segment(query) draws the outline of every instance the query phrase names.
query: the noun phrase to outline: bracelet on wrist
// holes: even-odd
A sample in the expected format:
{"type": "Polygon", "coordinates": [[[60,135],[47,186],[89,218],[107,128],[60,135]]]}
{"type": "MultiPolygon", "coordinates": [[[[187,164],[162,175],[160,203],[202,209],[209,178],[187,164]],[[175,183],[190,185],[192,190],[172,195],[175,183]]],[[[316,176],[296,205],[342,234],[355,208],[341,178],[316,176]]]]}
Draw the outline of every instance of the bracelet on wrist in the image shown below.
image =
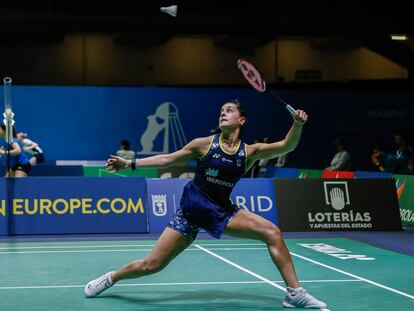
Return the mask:
{"type": "Polygon", "coordinates": [[[136,170],[136,159],[135,158],[131,160],[131,166],[130,164],[132,171],[136,170]]]}

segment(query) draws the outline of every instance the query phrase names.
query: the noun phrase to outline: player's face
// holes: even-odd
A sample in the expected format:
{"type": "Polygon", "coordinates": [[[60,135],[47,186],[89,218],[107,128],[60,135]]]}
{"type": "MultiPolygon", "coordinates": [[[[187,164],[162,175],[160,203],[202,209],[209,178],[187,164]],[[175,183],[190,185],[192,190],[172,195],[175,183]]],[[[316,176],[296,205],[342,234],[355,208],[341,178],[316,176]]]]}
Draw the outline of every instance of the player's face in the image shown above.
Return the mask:
{"type": "Polygon", "coordinates": [[[245,118],[240,116],[240,113],[237,107],[234,103],[227,103],[222,106],[222,107],[220,111],[220,115],[219,122],[220,128],[225,127],[229,127],[240,126],[244,124],[245,120],[245,118]]]}

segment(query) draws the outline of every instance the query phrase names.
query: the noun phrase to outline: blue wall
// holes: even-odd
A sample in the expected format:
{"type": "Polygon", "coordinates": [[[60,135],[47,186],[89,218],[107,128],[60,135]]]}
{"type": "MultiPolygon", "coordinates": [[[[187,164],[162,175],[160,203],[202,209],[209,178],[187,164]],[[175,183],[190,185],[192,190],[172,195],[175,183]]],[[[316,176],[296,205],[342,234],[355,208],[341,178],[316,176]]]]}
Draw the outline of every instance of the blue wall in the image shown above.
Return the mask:
{"type": "MultiPolygon", "coordinates": [[[[30,138],[40,143],[49,160],[102,160],[117,150],[122,139],[130,139],[133,150],[141,150],[140,138],[147,126],[147,116],[153,114],[158,106],[165,102],[172,102],[178,107],[180,118],[187,140],[206,135],[217,124],[219,107],[228,99],[238,98],[248,111],[248,124],[245,138],[247,142],[252,142],[254,138],[267,135],[276,140],[283,138],[290,125],[290,118],[281,105],[277,104],[271,96],[260,94],[249,89],[227,88],[186,88],[82,87],[42,87],[14,86],[12,90],[12,98],[17,130],[27,132],[30,138]]],[[[296,108],[302,107],[309,113],[310,118],[299,147],[293,154],[294,165],[298,167],[322,168],[328,165],[335,151],[332,145],[334,138],[340,136],[349,140],[351,154],[356,161],[355,169],[366,169],[369,165],[369,156],[372,146],[377,142],[383,142],[391,148],[394,133],[401,128],[413,132],[414,128],[414,92],[404,91],[397,91],[295,90],[280,90],[278,94],[296,108]]]]}

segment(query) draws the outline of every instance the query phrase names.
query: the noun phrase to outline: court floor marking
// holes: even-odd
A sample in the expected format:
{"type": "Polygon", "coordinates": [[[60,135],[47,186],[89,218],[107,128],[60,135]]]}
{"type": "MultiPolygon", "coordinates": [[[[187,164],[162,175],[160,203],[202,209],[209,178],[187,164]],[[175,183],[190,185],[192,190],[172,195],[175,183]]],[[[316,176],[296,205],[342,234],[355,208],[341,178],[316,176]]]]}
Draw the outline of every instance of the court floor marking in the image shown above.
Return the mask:
{"type": "MultiPolygon", "coordinates": [[[[113,286],[118,287],[135,287],[142,286],[166,286],[189,285],[217,285],[240,284],[264,284],[267,282],[261,281],[218,281],[214,282],[184,282],[162,283],[131,283],[117,284],[113,286]]],[[[5,290],[28,289],[47,289],[70,288],[84,288],[86,285],[47,285],[43,286],[41,285],[37,286],[35,285],[33,286],[0,286],[0,290],[5,290]]],[[[351,279],[329,279],[327,280],[302,280],[299,282],[306,283],[326,283],[349,282],[362,282],[361,280],[351,279]]],[[[283,283],[285,282],[280,280],[278,281],[271,281],[277,283],[283,283]]]]}
{"type": "MultiPolygon", "coordinates": [[[[30,246],[4,247],[0,247],[0,250],[19,249],[62,249],[83,248],[103,248],[108,247],[106,248],[133,247],[152,247],[156,244],[118,244],[114,245],[110,245],[83,245],[75,246],[77,245],[63,246],[30,246]]],[[[200,243],[200,245],[207,246],[263,246],[265,243],[213,243],[209,244],[209,243],[204,244],[200,243]]]]}
{"type": "MultiPolygon", "coordinates": [[[[341,273],[366,282],[370,284],[387,290],[409,298],[414,300],[414,296],[379,283],[356,275],[333,267],[297,254],[289,252],[294,256],[321,266],[334,271],[341,273]]],[[[243,267],[238,265],[231,261],[209,250],[204,248],[199,245],[193,245],[199,248],[209,254],[237,268],[238,269],[243,271],[267,283],[272,286],[276,287],[286,292],[286,289],[259,275],[243,267]]]]}
{"type": "MultiPolygon", "coordinates": [[[[231,246],[240,245],[264,245],[257,243],[229,243],[225,244],[211,243],[207,243],[203,244],[194,244],[194,246],[203,251],[208,253],[213,256],[218,258],[235,267],[247,273],[252,275],[270,285],[286,291],[279,286],[271,281],[259,275],[224,258],[201,246],[220,246],[227,245],[231,246]]],[[[291,252],[292,255],[326,268],[352,277],[359,280],[398,294],[414,300],[414,296],[379,283],[359,276],[333,267],[311,259],[301,255],[291,252]]],[[[43,247],[39,246],[27,247],[19,247],[13,249],[28,248],[67,248],[106,247],[125,247],[148,246],[152,247],[154,245],[142,244],[127,244],[121,245],[99,245],[61,246],[49,246],[43,247]]],[[[64,251],[58,251],[12,252],[0,252],[0,254],[11,254],[34,253],[59,253],[72,252],[76,253],[81,252],[101,252],[138,251],[149,251],[152,249],[142,249],[136,250],[122,249],[120,250],[96,250],[64,251]]],[[[210,250],[244,250],[265,249],[267,248],[219,248],[210,250]]],[[[198,249],[191,249],[191,248],[187,251],[193,251],[198,249]]],[[[1,249],[11,249],[9,248],[0,248],[1,249]]]]}
{"type": "Polygon", "coordinates": [[[379,283],[359,276],[345,271],[325,264],[298,254],[291,252],[291,255],[313,263],[326,268],[346,275],[366,282],[373,285],[384,289],[412,299],[414,299],[414,296],[408,294],[385,285],[379,283]]]}
{"type": "Polygon", "coordinates": [[[286,291],[285,287],[279,285],[262,276],[251,271],[217,254],[197,244],[194,244],[194,246],[207,253],[214,257],[215,257],[238,269],[251,275],[263,281],[268,284],[281,290],[285,292],[287,292],[286,291]]]}
{"type": "MultiPolygon", "coordinates": [[[[148,252],[153,249],[110,249],[108,250],[71,250],[51,251],[47,250],[43,251],[10,251],[4,252],[6,251],[0,251],[0,255],[5,254],[42,254],[65,253],[92,253],[115,252],[148,252]]],[[[250,250],[267,250],[267,247],[259,247],[257,248],[211,248],[211,250],[237,251],[250,250]]],[[[200,249],[194,248],[188,248],[183,251],[201,251],[200,249]]]]}

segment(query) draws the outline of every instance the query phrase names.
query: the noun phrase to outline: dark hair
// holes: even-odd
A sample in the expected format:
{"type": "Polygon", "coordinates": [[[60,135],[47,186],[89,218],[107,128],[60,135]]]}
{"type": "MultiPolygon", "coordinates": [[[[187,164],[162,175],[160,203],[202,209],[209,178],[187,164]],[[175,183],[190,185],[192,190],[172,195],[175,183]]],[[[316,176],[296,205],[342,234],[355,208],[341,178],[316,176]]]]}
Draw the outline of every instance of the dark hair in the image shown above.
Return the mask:
{"type": "Polygon", "coordinates": [[[403,139],[401,140],[407,141],[408,136],[407,133],[403,132],[398,132],[394,135],[397,136],[399,136],[403,139]]]}
{"type": "MultiPolygon", "coordinates": [[[[16,137],[17,135],[16,134],[16,130],[14,126],[12,127],[13,129],[13,137],[17,138],[16,137]]],[[[3,131],[5,132],[6,130],[6,126],[3,124],[0,125],[0,126],[3,131]]]]}
{"type": "Polygon", "coordinates": [[[373,150],[376,150],[385,152],[385,147],[383,145],[379,144],[375,145],[374,144],[373,150]]]}
{"type": "Polygon", "coordinates": [[[210,134],[214,135],[216,134],[220,134],[222,132],[219,126],[218,126],[214,129],[210,130],[210,134]]]}
{"type": "Polygon", "coordinates": [[[127,151],[128,150],[130,149],[130,142],[127,140],[122,140],[121,143],[121,145],[125,147],[127,151]]]}
{"type": "Polygon", "coordinates": [[[343,139],[342,138],[338,138],[334,141],[334,145],[336,146],[341,145],[346,147],[347,146],[347,142],[343,139]]]}
{"type": "Polygon", "coordinates": [[[229,103],[235,104],[242,118],[243,117],[247,119],[247,114],[245,108],[242,106],[241,105],[240,101],[236,99],[232,99],[234,100],[230,100],[229,103]]]}

